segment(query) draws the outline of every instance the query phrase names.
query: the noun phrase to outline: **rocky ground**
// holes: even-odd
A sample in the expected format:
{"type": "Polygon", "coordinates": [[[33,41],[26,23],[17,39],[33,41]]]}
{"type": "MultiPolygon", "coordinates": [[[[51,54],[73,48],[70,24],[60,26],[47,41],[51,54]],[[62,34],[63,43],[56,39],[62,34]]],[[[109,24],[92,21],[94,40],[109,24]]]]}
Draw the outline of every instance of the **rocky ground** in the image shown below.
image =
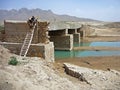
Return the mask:
{"type": "Polygon", "coordinates": [[[91,86],[91,90],[97,90],[101,89],[102,90],[107,90],[105,89],[110,90],[120,90],[120,72],[113,70],[108,69],[108,71],[96,70],[95,70],[88,68],[81,67],[67,63],[64,63],[64,65],[66,73],[79,79],[79,80],[84,82],[90,85],[91,86]]]}
{"type": "Polygon", "coordinates": [[[74,90],[78,90],[83,87],[82,86],[78,86],[74,84],[66,78],[58,76],[57,71],[56,71],[52,69],[52,64],[49,63],[40,58],[35,57],[33,58],[27,57],[29,58],[23,58],[16,55],[10,54],[8,50],[0,46],[0,90],[74,90]],[[10,58],[10,56],[15,56],[19,62],[17,66],[8,65],[8,62],[10,58]]]}
{"type": "MultiPolygon", "coordinates": [[[[120,83],[119,72],[114,70],[113,71],[115,72],[101,71],[97,70],[87,69],[83,67],[78,67],[83,69],[82,70],[82,71],[87,72],[89,76],[84,78],[91,83],[87,83],[78,79],[71,78],[70,76],[69,76],[63,71],[62,73],[58,69],[62,68],[64,70],[64,68],[60,67],[55,67],[54,63],[49,63],[47,62],[43,59],[35,57],[30,57],[24,58],[10,53],[9,50],[5,49],[4,47],[0,46],[0,90],[39,90],[82,90],[104,90],[106,89],[119,90],[120,83]],[[12,56],[16,57],[19,62],[18,65],[14,66],[8,64],[8,60],[9,61],[11,56],[12,56]],[[94,71],[96,74],[94,76],[90,73],[87,71],[94,71]],[[88,77],[92,75],[95,78],[88,77]],[[63,72],[64,75],[62,75],[63,72]],[[111,87],[108,86],[110,85],[111,87]],[[112,80],[111,78],[112,76],[112,80]],[[107,83],[106,81],[107,79],[107,83]],[[108,76],[110,77],[107,77],[108,76]],[[103,82],[105,83],[102,83],[103,82]]],[[[77,69],[80,71],[81,71],[81,69],[77,69]]]]}

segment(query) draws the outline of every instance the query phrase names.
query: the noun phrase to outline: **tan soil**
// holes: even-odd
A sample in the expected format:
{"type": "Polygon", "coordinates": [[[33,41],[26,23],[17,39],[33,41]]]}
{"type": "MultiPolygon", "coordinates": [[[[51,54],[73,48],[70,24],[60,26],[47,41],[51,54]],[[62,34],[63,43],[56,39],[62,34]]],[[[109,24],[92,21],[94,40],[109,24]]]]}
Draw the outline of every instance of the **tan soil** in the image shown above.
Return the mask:
{"type": "Polygon", "coordinates": [[[57,63],[63,64],[65,62],[70,63],[84,67],[86,67],[94,69],[98,69],[107,70],[108,68],[113,69],[120,71],[120,56],[104,56],[100,57],[86,57],[76,58],[72,58],[66,59],[56,60],[56,64],[57,63]]]}

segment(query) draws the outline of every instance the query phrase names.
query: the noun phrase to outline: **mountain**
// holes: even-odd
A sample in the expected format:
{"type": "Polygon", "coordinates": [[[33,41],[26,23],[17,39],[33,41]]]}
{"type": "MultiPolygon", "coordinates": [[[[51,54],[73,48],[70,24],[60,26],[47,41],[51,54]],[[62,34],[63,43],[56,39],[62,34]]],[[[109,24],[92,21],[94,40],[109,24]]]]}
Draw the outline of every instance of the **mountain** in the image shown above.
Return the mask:
{"type": "Polygon", "coordinates": [[[74,16],[64,15],[58,15],[54,13],[50,10],[43,10],[36,8],[38,9],[32,9],[22,8],[18,10],[13,9],[11,10],[0,10],[0,22],[2,22],[6,19],[13,20],[27,20],[29,17],[34,16],[38,17],[40,20],[55,21],[72,21],[87,22],[94,22],[92,21],[96,22],[98,20],[94,20],[85,18],[79,18],[74,16]]]}

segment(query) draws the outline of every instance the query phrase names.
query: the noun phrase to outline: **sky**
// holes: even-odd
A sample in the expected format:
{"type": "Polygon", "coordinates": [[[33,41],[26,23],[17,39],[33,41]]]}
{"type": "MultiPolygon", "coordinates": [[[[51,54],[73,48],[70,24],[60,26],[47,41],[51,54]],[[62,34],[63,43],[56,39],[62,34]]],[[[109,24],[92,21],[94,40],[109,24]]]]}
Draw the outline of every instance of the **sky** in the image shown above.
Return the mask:
{"type": "Polygon", "coordinates": [[[80,17],[93,19],[97,20],[106,21],[120,21],[120,0],[0,0],[0,9],[5,9],[9,10],[13,9],[17,9],[17,10],[21,8],[35,9],[38,8],[45,10],[51,10],[56,14],[61,14],[59,15],[66,14],[68,15],[80,17]]]}

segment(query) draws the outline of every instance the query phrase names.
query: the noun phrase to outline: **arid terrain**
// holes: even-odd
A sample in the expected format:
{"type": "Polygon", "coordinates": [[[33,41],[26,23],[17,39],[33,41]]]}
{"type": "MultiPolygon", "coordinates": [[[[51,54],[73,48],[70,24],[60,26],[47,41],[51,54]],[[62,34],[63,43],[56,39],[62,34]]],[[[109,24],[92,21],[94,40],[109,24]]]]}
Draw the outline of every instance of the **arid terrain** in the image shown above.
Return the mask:
{"type": "MultiPolygon", "coordinates": [[[[120,90],[120,56],[112,56],[92,57],[72,58],[57,60],[53,63],[46,62],[44,59],[35,57],[26,57],[26,58],[10,53],[10,51],[1,46],[0,47],[0,90],[49,90],[120,90]],[[16,57],[18,61],[18,65],[14,66],[8,64],[9,61],[11,56],[12,56],[16,57]],[[65,68],[64,63],[68,63],[67,65],[68,71],[67,69],[65,73],[65,68]],[[79,73],[80,77],[76,78],[75,78],[79,73]],[[69,75],[73,74],[72,75],[72,76],[69,75]],[[72,72],[77,72],[75,73],[72,72]]],[[[94,27],[96,31],[90,36],[85,38],[84,40],[85,42],[94,41],[120,41],[119,34],[120,36],[120,29],[118,28],[112,28],[106,27],[103,29],[94,26],[94,27]]],[[[86,47],[78,48],[80,49],[84,49],[97,50],[95,49],[104,50],[119,50],[118,48],[98,47],[91,48],[86,47]]]]}

